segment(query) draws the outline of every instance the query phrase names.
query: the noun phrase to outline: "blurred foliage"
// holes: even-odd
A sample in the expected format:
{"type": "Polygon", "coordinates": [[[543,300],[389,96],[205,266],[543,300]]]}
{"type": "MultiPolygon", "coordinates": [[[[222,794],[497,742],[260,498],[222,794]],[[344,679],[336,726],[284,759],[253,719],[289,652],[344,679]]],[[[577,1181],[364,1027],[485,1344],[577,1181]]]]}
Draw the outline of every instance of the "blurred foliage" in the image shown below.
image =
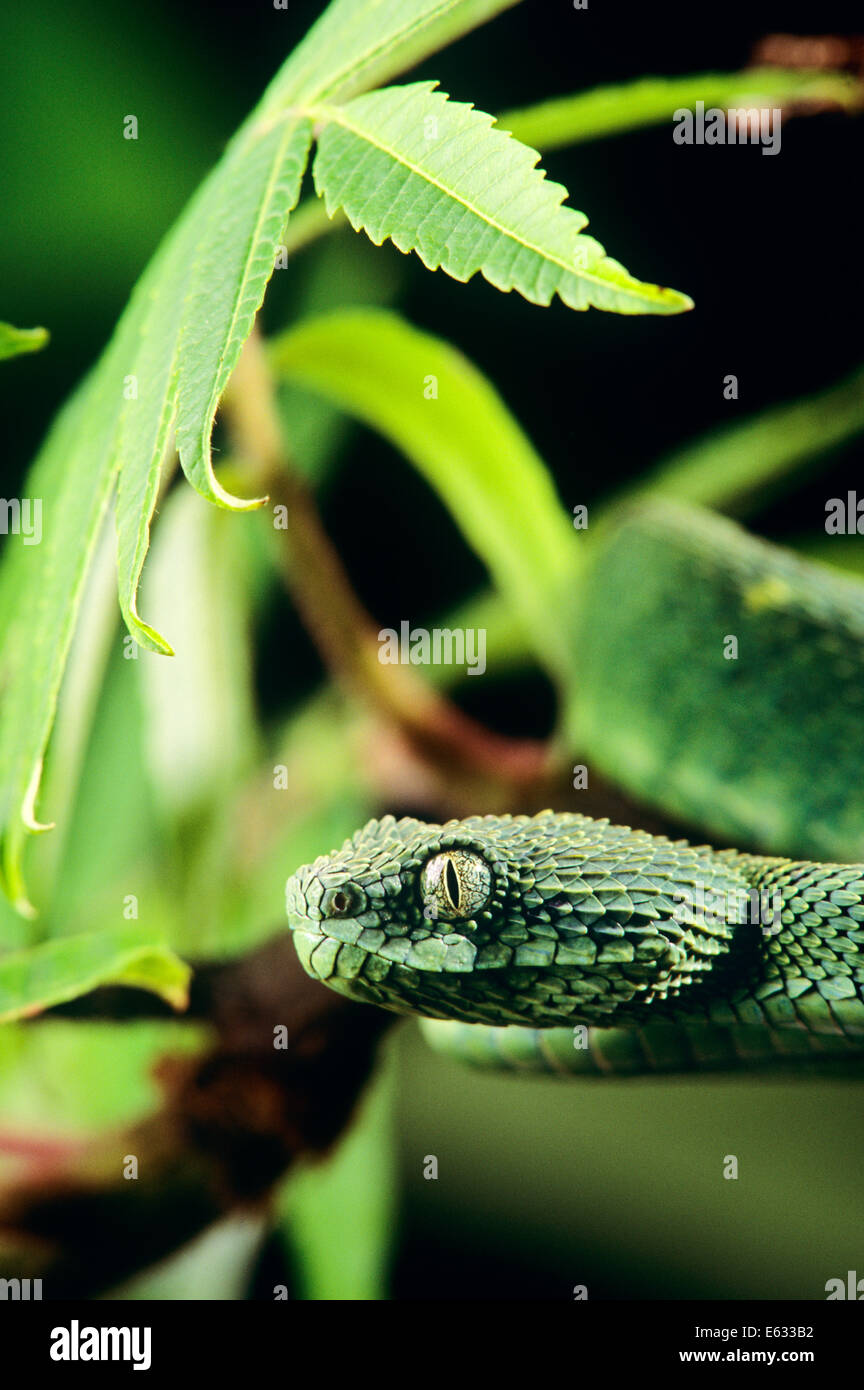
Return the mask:
{"type": "Polygon", "coordinates": [[[47,330],[43,328],[21,329],[7,323],[0,323],[0,360],[13,357],[23,353],[38,351],[47,344],[48,336],[47,330]]]}

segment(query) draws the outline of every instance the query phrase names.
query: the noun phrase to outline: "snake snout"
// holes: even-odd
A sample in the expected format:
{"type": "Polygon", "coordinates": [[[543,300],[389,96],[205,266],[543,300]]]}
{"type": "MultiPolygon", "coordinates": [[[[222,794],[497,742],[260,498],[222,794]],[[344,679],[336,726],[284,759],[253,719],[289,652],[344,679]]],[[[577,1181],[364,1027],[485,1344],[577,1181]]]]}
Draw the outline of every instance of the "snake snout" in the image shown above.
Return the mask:
{"type": "Polygon", "coordinates": [[[299,868],[286,882],[286,910],[297,953],[306,972],[314,978],[327,983],[333,983],[333,976],[362,965],[367,956],[367,947],[357,947],[358,940],[371,922],[367,894],[357,882],[336,871],[333,865],[317,863],[299,868]]]}

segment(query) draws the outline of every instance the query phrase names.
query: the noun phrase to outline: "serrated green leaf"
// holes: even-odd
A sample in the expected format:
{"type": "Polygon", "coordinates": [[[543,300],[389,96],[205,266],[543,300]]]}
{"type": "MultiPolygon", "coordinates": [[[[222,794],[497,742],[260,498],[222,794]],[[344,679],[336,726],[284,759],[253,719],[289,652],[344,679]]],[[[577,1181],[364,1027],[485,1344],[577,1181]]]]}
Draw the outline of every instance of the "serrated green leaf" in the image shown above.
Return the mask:
{"type": "MultiPolygon", "coordinates": [[[[693,106],[698,100],[727,109],[779,103],[785,114],[815,114],[830,106],[855,114],[861,109],[861,83],[852,76],[841,72],[802,69],[756,68],[730,74],[711,74],[669,78],[647,78],[616,85],[607,85],[498,114],[496,124],[523,144],[545,152],[671,121],[677,108],[693,106]]],[[[287,240],[292,249],[299,249],[342,222],[341,213],[329,219],[323,203],[309,196],[294,214],[287,240]]]]}
{"type": "Polygon", "coordinates": [[[140,321],[141,300],[134,301],[102,363],[62,411],[25,486],[29,498],[44,501],[41,544],[30,547],[18,543],[8,549],[0,581],[0,686],[3,690],[3,716],[0,727],[0,822],[3,826],[1,871],[5,890],[20,911],[30,911],[21,877],[20,860],[25,833],[42,829],[34,813],[44,748],[55,712],[60,681],[85,581],[113,484],[111,448],[122,399],[122,355],[140,321]]]}
{"type": "Polygon", "coordinates": [[[391,312],[371,310],[347,310],[308,320],[273,341],[270,358],[278,377],[312,388],[384,435],[411,460],[442,499],[470,545],[481,556],[547,669],[559,674],[568,669],[573,657],[561,639],[580,556],[568,519],[542,460],[489,381],[461,354],[444,341],[416,329],[391,312]],[[433,378],[438,396],[428,400],[423,388],[433,378]]]}
{"type": "Polygon", "coordinates": [[[828,102],[854,111],[861,103],[861,85],[849,74],[768,67],[751,69],[729,74],[715,73],[669,78],[648,78],[617,85],[607,85],[502,114],[498,123],[523,142],[546,151],[671,121],[677,109],[694,107],[697,101],[725,110],[779,105],[785,110],[819,110],[828,102]]]}
{"type": "Polygon", "coordinates": [[[678,313],[693,306],[685,294],[635,280],[596,240],[581,233],[588,221],[584,214],[562,205],[567,191],[535,167],[540,155],[494,126],[494,118],[463,103],[452,101],[432,83],[422,82],[363,95],[338,108],[325,107],[314,168],[315,187],[331,212],[343,208],[355,230],[364,229],[376,245],[389,237],[402,252],[416,251],[429,269],[440,269],[463,282],[479,271],[502,292],[515,289],[533,303],[548,305],[556,293],[573,309],[596,307],[620,313],[678,313]]]}
{"type": "Polygon", "coordinates": [[[49,339],[48,330],[43,327],[28,329],[20,329],[8,323],[0,322],[0,361],[23,354],[40,350],[46,345],[49,339]]]}
{"type": "Polygon", "coordinates": [[[135,922],[106,931],[54,940],[0,957],[0,1023],[31,1016],[45,1009],[81,996],[102,985],[124,985],[149,990],[179,1009],[186,1007],[190,969],[154,934],[149,934],[135,922]]]}

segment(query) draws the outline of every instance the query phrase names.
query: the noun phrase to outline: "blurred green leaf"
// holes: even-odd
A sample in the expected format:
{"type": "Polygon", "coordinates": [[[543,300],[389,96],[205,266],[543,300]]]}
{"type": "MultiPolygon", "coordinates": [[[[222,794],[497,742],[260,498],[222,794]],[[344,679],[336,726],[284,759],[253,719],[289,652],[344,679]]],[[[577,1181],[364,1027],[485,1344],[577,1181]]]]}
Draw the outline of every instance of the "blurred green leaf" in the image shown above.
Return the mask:
{"type": "Polygon", "coordinates": [[[861,85],[853,77],[841,73],[767,67],[726,74],[713,73],[671,78],[647,78],[616,85],[608,85],[504,113],[497,119],[500,127],[511,132],[518,140],[545,151],[671,121],[677,109],[694,107],[697,101],[722,109],[762,107],[770,103],[784,107],[817,109],[828,102],[855,111],[861,104],[861,85]]]}
{"type": "MultiPolygon", "coordinates": [[[[37,929],[46,937],[65,936],[111,928],[117,921],[126,895],[136,895],[149,928],[157,928],[166,941],[176,944],[177,884],[172,860],[167,848],[146,755],[138,662],[142,652],[127,634],[117,631],[95,712],[93,726],[64,839],[58,874],[37,929]]],[[[32,855],[32,871],[37,888],[42,886],[42,842],[37,842],[32,855]]]]}
{"type": "Polygon", "coordinates": [[[361,1105],[360,1113],[331,1155],[294,1173],[283,1187],[279,1200],[280,1222],[287,1243],[296,1256],[299,1296],[306,1300],[378,1300],[387,1297],[387,1273],[395,1223],[397,1182],[392,1114],[394,1079],[392,1063],[388,1062],[378,1072],[361,1105]]]}
{"type": "Polygon", "coordinates": [[[117,1023],[45,1016],[35,1025],[31,1022],[11,1023],[0,1029],[0,1109],[4,1125],[41,1132],[90,1132],[99,1126],[129,1124],[156,1108],[164,1096],[155,1075],[155,1064],[161,1055],[189,1055],[198,1052],[211,1038],[210,1030],[185,1018],[117,1023]]]}
{"type": "Polygon", "coordinates": [[[732,512],[742,512],[769,487],[790,478],[798,468],[828,453],[864,431],[864,368],[858,368],[850,377],[824,391],[771,409],[717,430],[681,448],[615,499],[629,502],[652,494],[732,512]]]}
{"type": "Polygon", "coordinates": [[[864,545],[858,535],[830,535],[824,534],[800,538],[793,548],[805,555],[821,563],[853,574],[864,579],[864,545]]]}
{"type": "Polygon", "coordinates": [[[242,1212],[216,1223],[168,1258],[148,1268],[103,1296],[109,1300],[152,1300],[167,1301],[190,1300],[222,1301],[243,1299],[248,1294],[248,1288],[267,1228],[266,1218],[262,1213],[242,1212]]]}
{"type": "Polygon", "coordinates": [[[271,360],[277,376],[318,391],[390,440],[415,465],[445,503],[468,542],[482,558],[546,667],[557,674],[568,669],[574,658],[561,640],[562,625],[569,610],[579,556],[573,533],[544,464],[492,385],[464,356],[442,340],[413,328],[395,314],[371,310],[350,310],[309,320],[272,341],[271,360]]]}
{"type": "Polygon", "coordinates": [[[176,932],[170,938],[184,953],[211,957],[243,951],[285,929],[284,881],[300,864],[310,862],[344,840],[374,812],[373,799],[358,755],[356,727],[345,706],[330,686],[291,716],[266,763],[224,804],[190,863],[177,895],[181,905],[176,932]]]}
{"type": "Polygon", "coordinates": [[[176,1008],[185,1008],[190,970],[164,943],[157,935],[134,923],[95,933],[51,941],[0,957],[0,1022],[26,1017],[89,992],[101,985],[111,984],[132,986],[154,992],[176,1008]]]}
{"type": "Polygon", "coordinates": [[[226,794],[256,759],[257,735],[252,696],[252,658],[250,647],[252,569],[247,564],[240,523],[213,508],[202,508],[189,489],[177,489],[169,496],[162,511],[143,590],[149,610],[159,623],[170,624],[179,644],[177,654],[169,661],[143,650],[134,666],[141,680],[148,771],[162,807],[174,821],[200,811],[226,794]]]}
{"type": "Polygon", "coordinates": [[[19,329],[8,323],[0,322],[0,360],[14,357],[21,354],[37,351],[44,347],[49,339],[49,334],[47,329],[41,327],[29,329],[19,329]]]}

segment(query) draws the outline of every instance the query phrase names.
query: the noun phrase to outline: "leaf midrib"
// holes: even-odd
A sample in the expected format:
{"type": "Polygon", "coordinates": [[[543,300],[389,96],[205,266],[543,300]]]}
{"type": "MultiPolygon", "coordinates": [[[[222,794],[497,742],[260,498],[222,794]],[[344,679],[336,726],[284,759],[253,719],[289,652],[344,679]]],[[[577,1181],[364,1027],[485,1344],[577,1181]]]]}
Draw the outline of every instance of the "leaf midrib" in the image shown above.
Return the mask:
{"type": "MultiPolygon", "coordinates": [[[[461,206],[507,238],[546,261],[558,266],[565,272],[608,288],[608,281],[587,271],[569,264],[558,256],[529,241],[501,223],[491,213],[485,212],[431,174],[347,118],[343,109],[323,106],[310,108],[313,119],[328,121],[349,130],[357,136],[387,155],[461,206]]],[[[561,203],[558,210],[574,214],[574,210],[561,203]]],[[[535,168],[531,172],[540,175],[540,171],[535,168]]],[[[581,234],[575,233],[574,240],[581,234]]],[[[622,294],[629,291],[622,289],[622,294]]]]}

